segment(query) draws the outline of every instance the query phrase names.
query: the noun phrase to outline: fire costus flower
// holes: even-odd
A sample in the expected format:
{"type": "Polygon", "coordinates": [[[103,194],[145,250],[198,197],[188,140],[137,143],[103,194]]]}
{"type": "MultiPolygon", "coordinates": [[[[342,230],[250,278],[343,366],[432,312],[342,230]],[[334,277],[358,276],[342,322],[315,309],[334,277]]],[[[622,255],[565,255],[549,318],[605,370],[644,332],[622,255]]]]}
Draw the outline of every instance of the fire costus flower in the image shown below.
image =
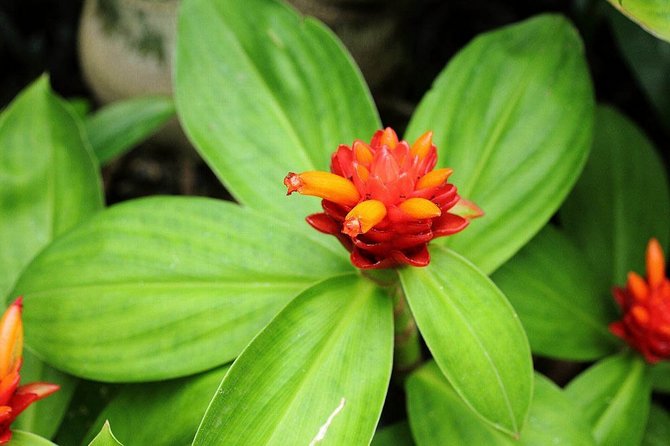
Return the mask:
{"type": "Polygon", "coordinates": [[[633,272],[629,272],[627,283],[625,288],[616,287],[613,291],[615,299],[621,308],[623,313],[622,320],[610,324],[609,328],[615,335],[623,339],[631,346],[641,352],[647,361],[652,364],[662,360],[670,360],[670,282],[665,274],[665,264],[663,251],[657,239],[651,239],[648,244],[646,254],[646,279],[633,272]]]}
{"type": "Polygon", "coordinates": [[[289,195],[294,192],[321,197],[324,212],[307,216],[307,222],[319,231],[336,236],[351,253],[351,261],[358,269],[385,268],[403,264],[426,266],[430,259],[426,244],[434,238],[454,234],[464,229],[472,218],[482,215],[481,209],[471,203],[460,199],[455,186],[446,181],[453,170],[446,168],[434,170],[437,160],[437,153],[432,141],[432,132],[425,133],[411,146],[405,141],[399,141],[395,132],[390,127],[375,133],[369,145],[357,139],[351,146],[340,145],[331,158],[331,172],[311,171],[300,173],[289,173],[284,180],[289,195]]]}
{"type": "Polygon", "coordinates": [[[16,417],[32,403],[53,393],[59,389],[58,385],[46,383],[33,383],[19,387],[20,376],[19,372],[22,364],[23,330],[21,317],[22,305],[22,300],[19,296],[6,311],[0,321],[0,444],[6,444],[11,438],[10,426],[16,417]]]}

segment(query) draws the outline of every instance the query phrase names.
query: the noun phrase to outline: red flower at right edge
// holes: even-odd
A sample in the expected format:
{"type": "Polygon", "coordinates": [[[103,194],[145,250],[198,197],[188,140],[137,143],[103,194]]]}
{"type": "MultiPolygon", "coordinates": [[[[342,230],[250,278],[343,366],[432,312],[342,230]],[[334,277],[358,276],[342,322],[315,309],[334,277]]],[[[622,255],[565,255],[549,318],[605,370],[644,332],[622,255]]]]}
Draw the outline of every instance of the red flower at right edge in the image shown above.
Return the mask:
{"type": "Polygon", "coordinates": [[[22,305],[22,298],[18,297],[8,308],[0,321],[0,444],[6,444],[11,438],[12,434],[10,426],[17,416],[32,403],[53,393],[59,389],[58,385],[40,382],[19,386],[22,361],[23,337],[23,329],[21,317],[22,305]]]}
{"type": "Polygon", "coordinates": [[[646,254],[646,265],[647,275],[646,280],[634,272],[629,272],[626,288],[614,288],[613,292],[615,299],[623,311],[623,319],[609,324],[610,331],[627,342],[632,347],[639,351],[645,358],[651,364],[670,359],[670,282],[666,276],[664,255],[659,242],[655,239],[651,239],[648,244],[646,254]]]}

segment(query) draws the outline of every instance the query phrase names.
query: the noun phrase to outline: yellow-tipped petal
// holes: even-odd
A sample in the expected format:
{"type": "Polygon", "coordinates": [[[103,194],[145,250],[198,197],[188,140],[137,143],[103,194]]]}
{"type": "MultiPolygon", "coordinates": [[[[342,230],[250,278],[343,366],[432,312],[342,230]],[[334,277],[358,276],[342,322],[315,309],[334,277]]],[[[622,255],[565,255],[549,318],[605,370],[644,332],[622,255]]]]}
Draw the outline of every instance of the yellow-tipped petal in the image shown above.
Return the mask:
{"type": "Polygon", "coordinates": [[[653,237],[648,244],[646,254],[646,262],[647,278],[652,287],[660,286],[663,282],[665,277],[665,261],[663,251],[658,241],[653,237]]]}
{"type": "Polygon", "coordinates": [[[360,199],[360,194],[353,183],[345,178],[332,173],[320,171],[310,171],[297,174],[291,172],[285,177],[284,183],[287,188],[287,196],[296,191],[301,194],[319,197],[346,206],[354,206],[360,199]]]}
{"type": "Polygon", "coordinates": [[[357,139],[353,144],[353,149],[355,158],[359,163],[366,164],[370,164],[373,160],[374,156],[369,146],[361,141],[357,139]]]}
{"type": "Polygon", "coordinates": [[[648,324],[650,317],[648,310],[641,306],[637,305],[631,308],[631,312],[634,318],[640,325],[645,326],[648,324]]]}
{"type": "Polygon", "coordinates": [[[368,169],[364,166],[359,164],[356,167],[357,172],[360,179],[364,181],[367,181],[369,177],[370,173],[368,169]]]}
{"type": "Polygon", "coordinates": [[[646,283],[643,278],[634,272],[628,272],[628,287],[632,294],[634,298],[638,301],[644,301],[648,296],[649,291],[646,283]]]}
{"type": "Polygon", "coordinates": [[[398,207],[404,212],[416,219],[434,218],[441,215],[441,210],[436,204],[429,200],[422,198],[410,198],[401,203],[398,207]]]}
{"type": "Polygon", "coordinates": [[[397,135],[393,129],[388,126],[383,132],[380,142],[381,145],[387,145],[390,149],[394,149],[398,144],[398,140],[397,135]]]}
{"type": "Polygon", "coordinates": [[[415,187],[416,190],[439,186],[444,184],[453,171],[451,168],[443,168],[428,172],[427,174],[420,178],[415,187]]]}
{"type": "Polygon", "coordinates": [[[5,312],[0,321],[0,379],[4,377],[14,369],[16,364],[22,358],[23,336],[23,332],[21,316],[22,302],[22,298],[18,297],[5,312]]]}
{"type": "Polygon", "coordinates": [[[380,200],[366,200],[355,206],[346,216],[342,232],[352,237],[367,232],[383,220],[387,213],[385,205],[380,200]]]}
{"type": "Polygon", "coordinates": [[[432,141],[433,131],[427,131],[416,140],[412,146],[410,153],[416,156],[420,159],[423,159],[428,153],[432,145],[432,141]]]}

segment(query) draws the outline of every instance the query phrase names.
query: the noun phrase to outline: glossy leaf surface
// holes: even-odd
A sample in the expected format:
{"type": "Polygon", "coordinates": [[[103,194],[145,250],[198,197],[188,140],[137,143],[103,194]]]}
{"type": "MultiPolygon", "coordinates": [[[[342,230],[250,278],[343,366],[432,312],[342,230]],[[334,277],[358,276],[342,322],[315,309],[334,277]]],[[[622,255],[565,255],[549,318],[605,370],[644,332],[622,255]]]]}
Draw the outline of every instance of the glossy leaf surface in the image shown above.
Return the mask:
{"type": "Polygon", "coordinates": [[[665,0],[624,0],[608,0],[610,4],[650,33],[661,39],[670,42],[670,4],[665,0]]]}
{"type": "Polygon", "coordinates": [[[146,381],[187,375],[220,365],[234,358],[260,329],[293,297],[312,284],[324,278],[352,270],[343,250],[323,246],[318,233],[303,236],[290,226],[267,216],[227,202],[202,198],[162,197],[130,201],[110,208],[52,244],[26,271],[18,284],[16,292],[24,295],[24,316],[27,340],[39,355],[63,370],[80,376],[107,381],[146,381]]]}
{"type": "Polygon", "coordinates": [[[451,179],[463,197],[473,201],[485,211],[485,217],[473,221],[466,231],[444,240],[454,249],[469,258],[485,272],[490,273],[507,260],[543,226],[560,205],[576,180],[586,159],[591,142],[593,115],[593,93],[579,35],[569,22],[558,16],[541,16],[479,36],[454,57],[421,102],[409,125],[407,139],[412,140],[428,129],[434,130],[434,139],[439,151],[439,164],[455,169],[451,179]]]}
{"type": "Polygon", "coordinates": [[[103,205],[100,179],[96,164],[80,133],[80,122],[50,90],[48,78],[42,77],[26,89],[2,112],[0,120],[0,216],[0,299],[6,300],[16,279],[28,262],[57,235],[98,211],[103,205]]]}
{"type": "Polygon", "coordinates": [[[427,268],[408,268],[399,270],[403,288],[419,329],[440,368],[460,396],[480,415],[498,428],[511,434],[519,433],[527,416],[532,390],[532,363],[527,339],[517,316],[509,303],[497,287],[477,268],[459,255],[438,246],[431,250],[432,261],[427,268]]]}
{"type": "Polygon", "coordinates": [[[591,268],[599,275],[601,289],[607,290],[616,285],[624,285],[628,271],[644,272],[645,248],[649,239],[655,236],[666,248],[670,229],[670,201],[667,176],[660,158],[647,138],[632,122],[613,109],[600,106],[597,111],[597,124],[592,152],[586,167],[576,186],[561,210],[560,216],[567,233],[585,253],[591,264],[591,268]]]}
{"type": "Polygon", "coordinates": [[[129,99],[111,104],[98,111],[86,120],[86,131],[93,150],[99,163],[103,164],[122,154],[158,130],[175,114],[175,108],[172,99],[167,96],[147,96],[129,99]]]}
{"type": "Polygon", "coordinates": [[[10,441],[9,446],[56,446],[55,444],[48,440],[35,434],[18,430],[13,431],[11,442],[10,441]]]}
{"type": "Polygon", "coordinates": [[[377,424],[389,381],[392,363],[393,325],[391,300],[371,282],[354,275],[345,275],[317,284],[296,298],[258,335],[233,364],[212,401],[195,438],[193,446],[230,445],[285,445],[289,444],[348,445],[369,444],[377,424]]]}
{"type": "Polygon", "coordinates": [[[494,273],[492,278],[505,294],[518,313],[529,339],[532,351],[537,354],[571,360],[582,360],[597,359],[613,352],[620,344],[606,327],[615,317],[611,312],[611,298],[606,299],[581,251],[563,233],[551,226],[547,226],[518,253],[494,273]]]}
{"type": "Polygon", "coordinates": [[[650,381],[645,364],[641,358],[634,354],[620,354],[600,361],[571,381],[566,388],[566,393],[582,410],[592,427],[592,431],[598,445],[635,445],[640,443],[646,426],[650,403],[650,381]]]}
{"type": "Polygon", "coordinates": [[[535,375],[534,393],[528,420],[522,431],[518,440],[509,437],[487,425],[468,407],[462,401],[440,372],[434,363],[430,363],[411,375],[406,385],[408,394],[408,410],[413,434],[419,446],[446,445],[480,445],[501,446],[524,445],[532,446],[543,445],[552,445],[591,446],[595,445],[588,426],[583,420],[580,413],[560,389],[547,379],[539,375],[535,375]]]}
{"type": "Polygon", "coordinates": [[[89,446],[123,446],[123,444],[118,441],[112,432],[110,427],[109,422],[105,422],[105,423],[99,433],[89,444],[89,446]]]}
{"type": "Polygon", "coordinates": [[[189,0],[183,2],[179,17],[175,80],[175,96],[178,113],[188,135],[208,163],[238,201],[246,205],[284,215],[294,215],[297,222],[319,207],[317,200],[295,200],[289,205],[284,197],[286,190],[281,181],[289,171],[328,170],[331,155],[340,143],[351,144],[355,138],[368,139],[381,125],[375,108],[361,75],[340,43],[323,25],[311,18],[303,18],[282,3],[271,0],[189,0]]]}

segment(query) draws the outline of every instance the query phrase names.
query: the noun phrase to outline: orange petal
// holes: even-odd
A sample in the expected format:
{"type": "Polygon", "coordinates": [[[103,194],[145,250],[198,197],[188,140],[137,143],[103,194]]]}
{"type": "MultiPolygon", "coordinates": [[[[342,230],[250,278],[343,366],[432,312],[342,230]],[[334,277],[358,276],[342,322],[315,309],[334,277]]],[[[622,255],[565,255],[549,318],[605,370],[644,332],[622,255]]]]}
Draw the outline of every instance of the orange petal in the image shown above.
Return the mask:
{"type": "Polygon", "coordinates": [[[434,218],[441,215],[441,210],[436,204],[429,200],[422,198],[410,198],[401,203],[398,207],[404,212],[416,219],[434,218]]]}
{"type": "Polygon", "coordinates": [[[640,325],[645,326],[648,324],[650,316],[646,308],[639,305],[635,305],[637,306],[632,307],[631,312],[634,318],[640,325]]]}
{"type": "Polygon", "coordinates": [[[0,322],[0,378],[5,377],[15,366],[22,356],[23,336],[23,331],[21,318],[22,298],[18,297],[5,312],[0,322]]]}
{"type": "Polygon", "coordinates": [[[416,140],[412,146],[410,151],[411,155],[416,155],[419,159],[423,159],[428,153],[432,145],[432,141],[433,131],[427,131],[416,140]]]}
{"type": "Polygon", "coordinates": [[[316,196],[346,206],[354,206],[360,199],[360,195],[354,184],[347,179],[338,175],[332,173],[320,171],[310,171],[297,174],[291,172],[285,177],[284,183],[287,188],[287,196],[296,191],[303,195],[316,196]]]}
{"type": "Polygon", "coordinates": [[[392,128],[388,127],[383,131],[383,133],[380,140],[380,144],[388,146],[389,149],[393,149],[397,146],[398,142],[397,136],[395,132],[392,128]]]}
{"type": "Polygon", "coordinates": [[[346,216],[342,232],[352,237],[367,232],[383,220],[387,212],[385,205],[381,201],[375,200],[366,200],[355,206],[346,216]]]}
{"type": "Polygon", "coordinates": [[[629,272],[627,285],[634,298],[638,301],[644,301],[648,297],[649,291],[648,287],[646,283],[643,278],[634,272],[629,272]]]}
{"type": "Polygon", "coordinates": [[[353,144],[353,149],[355,158],[359,163],[366,164],[370,164],[373,160],[374,156],[369,146],[360,140],[356,140],[353,144]]]}
{"type": "Polygon", "coordinates": [[[424,189],[443,185],[446,181],[448,177],[452,174],[453,170],[450,168],[443,168],[429,172],[418,180],[416,184],[415,189],[424,189]]]}
{"type": "Polygon", "coordinates": [[[646,261],[647,277],[649,284],[653,287],[657,287],[663,283],[665,276],[665,263],[663,251],[658,241],[653,237],[648,244],[646,254],[646,261]]]}
{"type": "Polygon", "coordinates": [[[364,182],[368,180],[370,173],[368,169],[363,165],[359,163],[356,167],[357,172],[360,179],[364,182]]]}

